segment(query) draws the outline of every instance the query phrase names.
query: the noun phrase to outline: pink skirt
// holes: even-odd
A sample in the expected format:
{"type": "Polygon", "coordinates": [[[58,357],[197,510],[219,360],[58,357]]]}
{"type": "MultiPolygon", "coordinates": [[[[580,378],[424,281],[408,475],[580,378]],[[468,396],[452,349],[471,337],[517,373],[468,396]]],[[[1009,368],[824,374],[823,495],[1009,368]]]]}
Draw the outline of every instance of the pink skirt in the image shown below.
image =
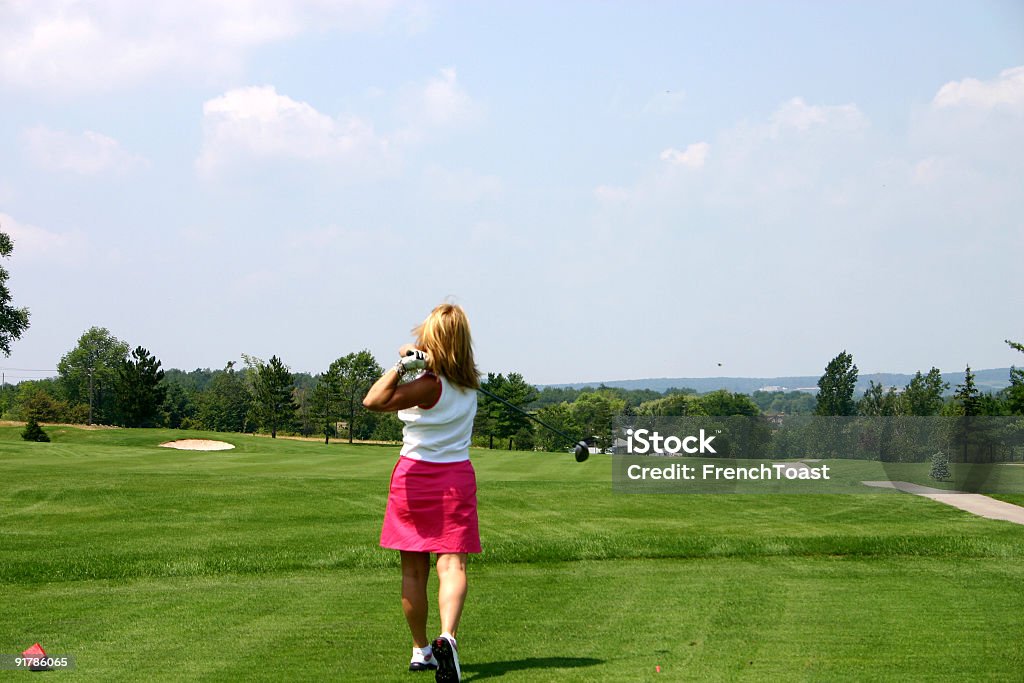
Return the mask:
{"type": "Polygon", "coordinates": [[[478,523],[475,472],[469,460],[453,463],[435,463],[400,457],[393,470],[380,541],[381,547],[406,551],[444,553],[481,553],[481,548],[478,523]]]}

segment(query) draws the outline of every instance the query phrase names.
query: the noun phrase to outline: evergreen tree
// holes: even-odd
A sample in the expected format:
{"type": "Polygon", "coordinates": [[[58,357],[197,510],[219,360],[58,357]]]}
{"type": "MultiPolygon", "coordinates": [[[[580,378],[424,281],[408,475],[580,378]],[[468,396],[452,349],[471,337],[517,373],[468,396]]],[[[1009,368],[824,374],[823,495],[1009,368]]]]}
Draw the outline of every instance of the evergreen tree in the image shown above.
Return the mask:
{"type": "MultiPolygon", "coordinates": [[[[474,425],[474,434],[487,437],[489,446],[493,449],[495,436],[501,441],[507,440],[507,447],[511,450],[515,445],[517,435],[522,435],[533,430],[533,426],[529,418],[485,394],[481,394],[478,399],[478,407],[474,425]]],[[[536,388],[526,382],[521,374],[513,372],[506,376],[500,373],[488,373],[487,378],[480,384],[483,389],[525,410],[527,405],[535,401],[538,395],[536,388]]],[[[521,447],[532,445],[534,438],[522,439],[521,447]]]]}
{"type": "Polygon", "coordinates": [[[122,360],[117,370],[118,409],[121,425],[129,427],[155,427],[162,421],[161,407],[166,397],[166,387],[163,382],[164,372],[161,368],[161,363],[145,348],[138,346],[131,353],[130,357],[122,360]]]}
{"type": "Polygon", "coordinates": [[[931,459],[930,477],[938,481],[944,481],[950,478],[949,457],[940,451],[934,454],[931,459]]]}
{"type": "MultiPolygon", "coordinates": [[[[525,415],[503,405],[498,405],[496,435],[504,440],[508,440],[508,449],[513,450],[516,435],[527,432],[532,431],[532,423],[525,415]]],[[[510,403],[521,408],[534,401],[537,395],[536,389],[525,381],[521,374],[513,372],[508,374],[497,389],[496,394],[510,403]]],[[[523,440],[522,447],[527,445],[527,441],[523,440]]],[[[529,439],[528,443],[532,445],[533,440],[529,439]]]]}
{"type": "MultiPolygon", "coordinates": [[[[494,448],[494,435],[499,434],[502,405],[485,393],[481,393],[478,397],[478,406],[474,420],[473,435],[480,437],[486,437],[488,441],[488,448],[494,448]]],[[[481,388],[496,395],[500,395],[501,387],[505,382],[503,374],[488,373],[486,378],[481,382],[481,388]]]]}
{"type": "MultiPolygon", "coordinates": [[[[296,408],[292,394],[293,384],[291,372],[275,354],[266,364],[254,359],[256,363],[254,375],[252,379],[253,395],[252,409],[257,423],[263,427],[270,429],[272,438],[276,438],[278,429],[289,425],[293,419],[296,408]]],[[[246,357],[247,362],[251,359],[246,357]]]]}
{"type": "Polygon", "coordinates": [[[49,442],[50,438],[42,429],[35,418],[30,418],[25,428],[21,434],[22,438],[27,441],[38,442],[49,442]]]}
{"type": "MultiPolygon", "coordinates": [[[[1016,415],[1024,415],[1024,368],[1018,368],[1012,365],[1010,373],[1010,385],[1005,391],[1007,406],[1010,413],[1016,415]]],[[[1024,353],[1024,345],[1010,340],[1005,340],[1010,347],[1020,352],[1024,353]]]]}
{"type": "Polygon", "coordinates": [[[976,388],[975,381],[975,377],[968,364],[965,373],[965,378],[963,383],[958,385],[954,397],[958,402],[963,416],[970,417],[978,416],[982,413],[981,406],[982,408],[981,392],[976,388]]]}
{"type": "Polygon", "coordinates": [[[341,417],[342,408],[341,381],[341,370],[337,360],[331,364],[326,372],[319,376],[317,383],[313,391],[311,402],[311,410],[314,422],[325,436],[325,444],[329,444],[329,438],[336,435],[336,426],[341,417]]]}

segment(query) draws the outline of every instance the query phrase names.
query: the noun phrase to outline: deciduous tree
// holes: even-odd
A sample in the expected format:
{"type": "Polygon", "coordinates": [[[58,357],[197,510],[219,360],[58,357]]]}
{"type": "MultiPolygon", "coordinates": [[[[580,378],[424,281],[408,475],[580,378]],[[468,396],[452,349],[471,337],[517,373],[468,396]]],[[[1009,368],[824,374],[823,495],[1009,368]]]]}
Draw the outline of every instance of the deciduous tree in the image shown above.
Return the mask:
{"type": "Polygon", "coordinates": [[[196,398],[195,392],[178,382],[169,382],[165,373],[164,382],[166,389],[165,397],[161,409],[165,426],[174,429],[180,428],[195,418],[197,413],[196,398]]]}
{"type": "Polygon", "coordinates": [[[128,345],[115,337],[106,328],[92,327],[80,337],[75,348],[63,356],[58,365],[58,371],[61,382],[71,403],[89,403],[88,423],[93,424],[97,419],[109,423],[115,416],[114,400],[117,377],[117,369],[128,354],[128,345]]]}
{"type": "Polygon", "coordinates": [[[755,416],[760,414],[760,409],[747,394],[735,393],[723,389],[700,396],[698,400],[705,413],[711,416],[755,416]]]}
{"type": "MultiPolygon", "coordinates": [[[[6,356],[10,356],[12,342],[20,338],[29,325],[30,314],[27,308],[16,308],[12,303],[12,295],[7,284],[9,275],[6,269],[0,266],[0,350],[6,356]]],[[[0,257],[9,257],[13,251],[13,241],[6,233],[0,232],[0,257]]]]}
{"type": "MultiPolygon", "coordinates": [[[[570,435],[580,433],[580,428],[573,420],[569,403],[560,403],[547,406],[538,411],[537,416],[545,423],[570,435]]],[[[571,444],[567,444],[565,438],[547,429],[538,428],[535,433],[536,444],[544,450],[554,452],[564,451],[571,444]]]]}
{"type": "Polygon", "coordinates": [[[901,397],[903,411],[907,414],[915,416],[927,416],[936,415],[940,413],[944,403],[943,398],[944,391],[949,388],[949,384],[943,380],[939,368],[932,367],[927,374],[923,376],[919,370],[906,386],[901,397]]]}
{"type": "Polygon", "coordinates": [[[335,361],[340,379],[340,393],[343,410],[348,420],[348,428],[349,444],[357,434],[362,438],[367,438],[372,435],[373,423],[368,420],[366,426],[369,430],[361,430],[360,418],[367,413],[361,402],[370,387],[384,371],[369,351],[365,349],[356,353],[351,353],[335,361]]]}
{"type": "Polygon", "coordinates": [[[214,373],[207,388],[197,395],[198,408],[196,416],[198,424],[201,428],[216,431],[246,432],[252,397],[244,381],[243,373],[234,369],[235,362],[230,360],[222,371],[214,373]]]}
{"type": "Polygon", "coordinates": [[[887,392],[882,385],[872,380],[864,394],[857,404],[857,411],[858,415],[875,417],[882,416],[893,416],[900,413],[900,401],[895,389],[891,386],[887,392]]]}
{"type": "Polygon", "coordinates": [[[570,406],[573,420],[579,427],[583,437],[587,439],[594,438],[598,446],[603,447],[612,445],[613,419],[615,415],[621,414],[625,406],[625,401],[600,392],[581,394],[570,406]]]}
{"type": "Polygon", "coordinates": [[[815,414],[829,416],[846,416],[856,414],[856,403],[854,395],[858,374],[857,366],[853,362],[852,355],[844,350],[827,364],[824,375],[818,381],[819,389],[815,414]]]}

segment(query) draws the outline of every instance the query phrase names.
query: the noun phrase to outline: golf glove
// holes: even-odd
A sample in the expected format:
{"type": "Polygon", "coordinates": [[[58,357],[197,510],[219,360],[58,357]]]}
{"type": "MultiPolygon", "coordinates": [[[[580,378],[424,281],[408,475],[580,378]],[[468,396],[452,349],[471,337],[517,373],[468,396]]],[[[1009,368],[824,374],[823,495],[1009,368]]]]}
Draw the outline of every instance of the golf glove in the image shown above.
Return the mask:
{"type": "Polygon", "coordinates": [[[394,368],[399,375],[402,375],[409,371],[425,369],[427,364],[426,363],[427,354],[423,351],[419,350],[410,350],[396,364],[394,368]]]}

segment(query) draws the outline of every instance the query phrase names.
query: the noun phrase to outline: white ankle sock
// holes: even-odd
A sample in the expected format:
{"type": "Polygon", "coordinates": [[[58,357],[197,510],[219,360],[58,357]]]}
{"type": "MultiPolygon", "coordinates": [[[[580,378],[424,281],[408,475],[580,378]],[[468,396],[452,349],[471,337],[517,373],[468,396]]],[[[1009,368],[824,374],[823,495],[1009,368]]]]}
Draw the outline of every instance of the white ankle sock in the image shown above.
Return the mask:
{"type": "Polygon", "coordinates": [[[432,648],[429,644],[423,648],[414,647],[412,651],[412,661],[416,661],[423,662],[428,660],[432,655],[432,648]]]}

